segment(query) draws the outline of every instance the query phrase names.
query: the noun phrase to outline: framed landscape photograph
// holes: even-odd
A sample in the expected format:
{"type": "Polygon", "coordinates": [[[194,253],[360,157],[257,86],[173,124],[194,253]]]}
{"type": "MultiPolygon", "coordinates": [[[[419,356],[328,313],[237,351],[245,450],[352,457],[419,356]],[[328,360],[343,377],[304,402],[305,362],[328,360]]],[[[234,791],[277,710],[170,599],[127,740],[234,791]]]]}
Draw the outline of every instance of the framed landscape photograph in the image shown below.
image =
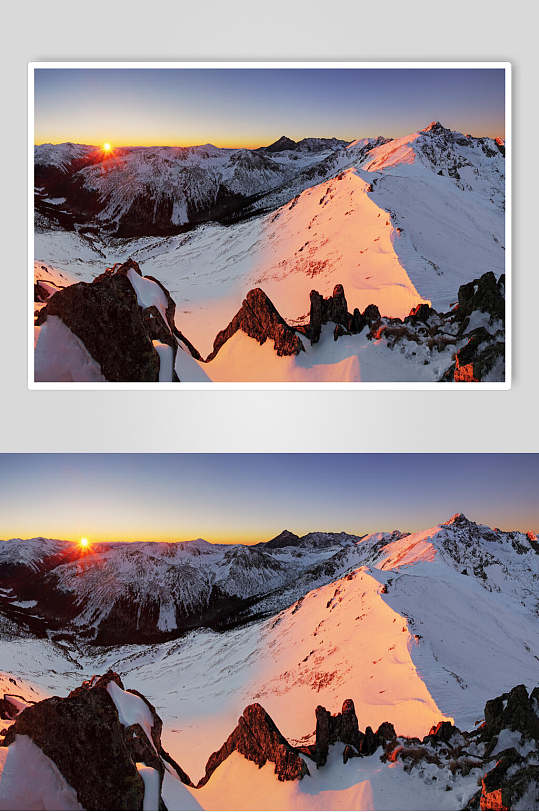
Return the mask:
{"type": "Polygon", "coordinates": [[[0,548],[0,809],[7,810],[385,810],[537,810],[539,761],[537,593],[539,454],[0,454],[0,504],[3,521],[0,548]]]}
{"type": "Polygon", "coordinates": [[[29,387],[34,388],[295,388],[509,388],[511,381],[511,88],[509,63],[32,63],[29,67],[29,328],[29,387]]]}

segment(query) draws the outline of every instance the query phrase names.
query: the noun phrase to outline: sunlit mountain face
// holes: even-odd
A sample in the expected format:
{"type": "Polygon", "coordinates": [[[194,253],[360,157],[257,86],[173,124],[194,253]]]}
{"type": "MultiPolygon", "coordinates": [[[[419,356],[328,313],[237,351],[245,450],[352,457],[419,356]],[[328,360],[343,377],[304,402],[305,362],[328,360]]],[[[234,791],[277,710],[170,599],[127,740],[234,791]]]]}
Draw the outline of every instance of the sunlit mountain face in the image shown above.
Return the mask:
{"type": "Polygon", "coordinates": [[[206,384],[214,383],[414,383],[505,384],[505,68],[494,66],[473,69],[269,68],[35,70],[36,105],[34,127],[35,382],[206,384]]]}
{"type": "Polygon", "coordinates": [[[534,532],[500,531],[457,514],[428,529],[363,534],[284,531],[269,540],[250,545],[213,544],[201,539],[178,543],[58,541],[41,538],[0,542],[0,713],[5,727],[0,742],[0,788],[12,807],[77,809],[123,802],[135,810],[162,801],[173,808],[265,808],[286,809],[355,807],[445,809],[469,803],[473,809],[499,795],[509,808],[532,803],[537,789],[529,767],[537,753],[537,591],[538,544],[534,532]],[[100,773],[119,741],[126,755],[114,761],[114,776],[100,773]],[[59,732],[77,737],[77,751],[57,745],[59,732]],[[41,777],[35,785],[24,780],[29,768],[41,777]],[[512,748],[510,767],[499,755],[512,748]],[[77,753],[86,753],[84,771],[77,753]],[[89,785],[87,768],[97,776],[89,785]]]}

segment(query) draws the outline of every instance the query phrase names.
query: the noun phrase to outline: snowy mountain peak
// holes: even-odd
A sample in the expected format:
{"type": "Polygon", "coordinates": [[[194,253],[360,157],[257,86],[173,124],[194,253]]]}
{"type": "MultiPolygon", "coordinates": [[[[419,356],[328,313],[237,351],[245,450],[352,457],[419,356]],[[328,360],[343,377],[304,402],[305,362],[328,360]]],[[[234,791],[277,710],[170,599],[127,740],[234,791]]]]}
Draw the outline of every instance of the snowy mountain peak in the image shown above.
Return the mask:
{"type": "Polygon", "coordinates": [[[284,135],[283,135],[274,142],[268,146],[264,148],[265,151],[272,152],[280,152],[286,150],[295,149],[298,143],[284,135]]]}
{"type": "Polygon", "coordinates": [[[443,126],[439,121],[434,120],[429,123],[423,130],[423,132],[439,132],[448,131],[448,129],[443,126]]]}
{"type": "Polygon", "coordinates": [[[475,525],[475,523],[470,521],[463,513],[459,512],[452,516],[446,521],[442,523],[444,526],[457,525],[463,526],[466,525],[475,525]]]}

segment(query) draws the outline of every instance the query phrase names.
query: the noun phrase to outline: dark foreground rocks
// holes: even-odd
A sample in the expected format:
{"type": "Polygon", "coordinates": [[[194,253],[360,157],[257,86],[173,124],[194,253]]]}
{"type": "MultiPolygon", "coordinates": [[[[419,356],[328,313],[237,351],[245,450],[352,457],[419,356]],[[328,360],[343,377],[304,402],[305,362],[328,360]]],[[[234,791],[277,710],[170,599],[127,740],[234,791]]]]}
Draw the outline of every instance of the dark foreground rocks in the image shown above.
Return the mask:
{"type": "Polygon", "coordinates": [[[272,339],[277,356],[296,355],[304,349],[300,336],[306,337],[313,346],[319,343],[324,325],[333,325],[333,337],[336,342],[342,337],[363,334],[367,340],[384,344],[388,349],[402,352],[409,358],[415,357],[417,364],[440,363],[439,359],[448,358],[444,363],[449,364],[434,380],[460,382],[505,381],[505,278],[503,274],[498,280],[489,272],[459,289],[458,300],[453,309],[445,313],[438,312],[425,303],[418,304],[405,319],[383,317],[375,304],[369,304],[362,313],[357,307],[350,313],[342,284],[336,285],[331,296],[324,298],[316,289],[310,292],[309,322],[293,327],[288,325],[262,290],[254,289],[249,292],[241,308],[226,329],[217,334],[212,352],[206,360],[211,361],[231,337],[239,330],[254,338],[261,344],[272,339]]]}
{"type": "Polygon", "coordinates": [[[221,348],[239,329],[262,344],[267,340],[273,340],[275,352],[279,356],[296,355],[304,350],[301,340],[294,330],[288,325],[280,315],[271,301],[261,289],[257,288],[249,291],[240,309],[226,328],[218,333],[214,341],[212,353],[208,356],[207,361],[211,361],[217,354],[221,348]]]}
{"type": "MultiPolygon", "coordinates": [[[[390,722],[381,723],[375,733],[370,726],[360,731],[353,701],[346,699],[340,713],[332,714],[320,705],[315,710],[316,726],[313,744],[296,748],[288,742],[265,710],[257,703],[247,706],[227,740],[208,760],[205,772],[197,787],[204,787],[217,768],[235,751],[260,767],[270,762],[279,781],[301,780],[310,774],[308,760],[318,769],[325,770],[331,746],[340,745],[344,764],[362,758],[375,757],[392,765],[401,764],[404,771],[431,784],[436,781],[441,791],[458,788],[466,778],[466,786],[479,786],[465,804],[464,809],[536,809],[539,802],[539,686],[529,694],[525,686],[520,685],[486,703],[483,721],[471,732],[461,731],[449,721],[443,721],[432,727],[423,739],[399,736],[390,722]]],[[[11,725],[0,731],[0,747],[9,747],[19,734],[28,736],[53,762],[76,793],[80,804],[86,809],[137,810],[144,807],[145,787],[137,766],[143,764],[155,770],[159,777],[160,793],[166,764],[174,771],[180,781],[196,790],[189,777],[161,745],[162,722],[152,704],[134,689],[124,694],[120,677],[112,671],[82,684],[65,698],[53,697],[31,705],[22,701],[18,714],[13,704],[0,701],[0,718],[9,719],[11,725]],[[152,723],[121,723],[118,705],[126,695],[138,698],[152,723]]],[[[166,808],[161,797],[158,808],[166,808]]]]}
{"type": "Polygon", "coordinates": [[[300,779],[309,774],[307,766],[297,750],[288,743],[273,721],[260,704],[255,703],[246,707],[238,721],[237,726],[220,749],[212,754],[207,762],[205,774],[197,786],[202,786],[206,784],[217,767],[234,751],[241,753],[244,757],[262,767],[267,761],[274,764],[274,771],[280,781],[300,779]]]}
{"type": "Polygon", "coordinates": [[[130,259],[107,270],[90,283],[82,282],[60,289],[44,299],[43,285],[36,284],[35,296],[46,303],[37,314],[36,325],[43,326],[49,317],[58,317],[84,345],[89,354],[99,366],[105,380],[113,382],[155,382],[160,380],[161,357],[156,347],[170,347],[172,355],[171,369],[167,373],[167,380],[179,380],[173,370],[179,340],[184,342],[193,356],[200,358],[196,350],[174,326],[175,304],[167,289],[155,277],[143,276],[137,263],[130,259]],[[135,285],[141,285],[145,293],[141,297],[135,285]]]}
{"type": "MultiPolygon", "coordinates": [[[[160,787],[165,769],[164,761],[175,764],[163,749],[160,740],[162,723],[153,706],[140,694],[133,692],[148,709],[152,719],[150,739],[139,723],[125,725],[121,723],[119,713],[108,687],[111,682],[123,691],[123,685],[117,673],[109,672],[103,676],[84,683],[64,698],[52,697],[36,703],[22,710],[5,733],[1,746],[9,747],[19,735],[29,737],[55,765],[75,792],[82,807],[91,810],[143,810],[145,788],[136,765],[142,763],[158,771],[160,787]]],[[[177,770],[178,776],[184,783],[191,784],[187,775],[177,770]]],[[[161,799],[160,808],[165,808],[161,799]]]]}
{"type": "MultiPolygon", "coordinates": [[[[319,342],[325,325],[332,326],[333,339],[362,334],[365,339],[402,353],[408,361],[421,365],[434,364],[433,380],[452,382],[505,381],[505,276],[497,279],[491,271],[460,287],[454,308],[446,313],[438,312],[425,303],[419,304],[404,319],[384,317],[373,302],[361,312],[357,307],[350,313],[343,286],[337,283],[331,296],[323,297],[316,289],[310,292],[309,322],[294,326],[287,323],[262,289],[256,288],[248,292],[239,310],[226,328],[216,335],[211,352],[205,360],[175,324],[175,304],[167,289],[155,277],[143,276],[137,263],[130,259],[107,270],[90,283],[81,282],[60,289],[38,278],[34,290],[37,326],[44,326],[50,317],[57,317],[84,346],[107,382],[128,382],[178,381],[175,366],[177,353],[186,353],[202,366],[212,361],[238,330],[262,344],[270,340],[277,356],[297,356],[305,350],[304,340],[315,346],[319,342]]],[[[52,380],[50,369],[43,376],[36,359],[36,380],[52,380]]],[[[74,361],[74,368],[59,380],[78,380],[74,361]]]]}

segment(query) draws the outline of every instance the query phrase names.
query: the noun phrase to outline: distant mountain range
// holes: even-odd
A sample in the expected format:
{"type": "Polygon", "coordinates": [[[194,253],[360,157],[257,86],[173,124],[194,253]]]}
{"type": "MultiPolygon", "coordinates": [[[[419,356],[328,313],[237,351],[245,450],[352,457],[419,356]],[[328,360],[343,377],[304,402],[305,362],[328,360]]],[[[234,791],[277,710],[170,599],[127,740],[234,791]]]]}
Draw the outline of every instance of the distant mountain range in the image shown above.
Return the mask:
{"type": "Polygon", "coordinates": [[[299,536],[289,530],[256,545],[212,545],[207,542],[94,544],[85,554],[72,542],[44,539],[0,541],[0,791],[16,806],[47,809],[116,806],[120,797],[127,808],[157,807],[159,793],[169,808],[244,809],[363,808],[534,808],[537,795],[539,721],[537,704],[539,544],[534,533],[493,529],[458,515],[421,532],[383,532],[360,536],[316,532],[299,536]]]}
{"type": "Polygon", "coordinates": [[[342,577],[359,566],[371,566],[381,572],[437,558],[452,570],[475,579],[482,588],[507,593],[531,608],[537,578],[536,567],[539,544],[530,533],[494,531],[459,516],[423,533],[378,533],[361,537],[342,533],[310,533],[300,538],[286,529],[274,539],[250,546],[213,544],[201,539],[177,543],[154,542],[95,544],[87,551],[70,542],[41,539],[0,541],[0,611],[5,621],[27,632],[42,635],[50,633],[104,643],[145,642],[179,636],[187,630],[202,627],[224,629],[281,610],[311,590],[342,577]]]}
{"type": "Polygon", "coordinates": [[[35,147],[35,267],[37,327],[54,314],[46,329],[36,330],[36,381],[200,381],[288,381],[293,382],[410,381],[503,382],[505,378],[505,148],[503,140],[458,134],[433,121],[429,126],[400,139],[362,138],[346,144],[338,139],[281,139],[258,150],[216,148],[210,144],[196,147],[120,147],[105,156],[98,148],[72,144],[42,145],[35,147]],[[307,334],[313,321],[312,291],[327,301],[341,289],[346,299],[339,315],[314,303],[323,317],[309,344],[297,334],[272,353],[266,340],[283,331],[307,334]],[[138,285],[134,302],[131,288],[103,278],[107,268],[133,268],[133,261],[141,274],[165,289],[143,296],[138,285]],[[148,308],[165,295],[170,316],[150,330],[148,308]],[[132,361],[111,371],[102,354],[126,351],[132,361]],[[78,300],[72,319],[64,305],[74,296],[78,300]],[[104,299],[117,311],[107,325],[104,299]],[[66,295],[57,288],[80,284],[66,295]],[[409,321],[419,310],[421,325],[409,321]],[[479,284],[482,293],[472,302],[479,284]],[[98,332],[95,342],[87,332],[98,332]]]}

